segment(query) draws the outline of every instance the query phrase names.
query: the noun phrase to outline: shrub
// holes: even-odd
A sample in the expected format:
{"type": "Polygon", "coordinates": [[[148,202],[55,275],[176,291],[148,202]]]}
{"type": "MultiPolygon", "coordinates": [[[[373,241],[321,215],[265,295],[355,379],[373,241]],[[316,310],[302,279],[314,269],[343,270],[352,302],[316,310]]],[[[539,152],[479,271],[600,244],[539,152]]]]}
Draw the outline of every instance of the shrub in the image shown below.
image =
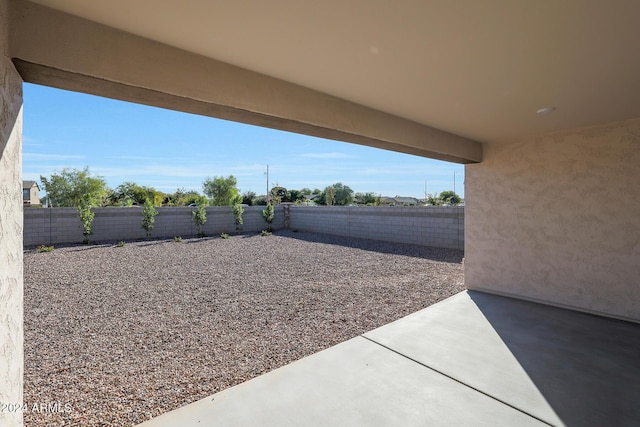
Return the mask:
{"type": "Polygon", "coordinates": [[[274,217],[274,208],[272,204],[268,204],[266,208],[262,211],[262,215],[264,219],[268,225],[268,227],[267,231],[272,231],[272,224],[274,217]]]}
{"type": "Polygon", "coordinates": [[[147,239],[151,237],[151,231],[154,227],[155,217],[158,213],[150,200],[146,199],[144,206],[143,212],[142,227],[146,232],[147,239]]]}
{"type": "Polygon", "coordinates": [[[225,233],[223,233],[219,236],[223,239],[227,239],[229,238],[229,234],[225,233]]]}
{"type": "MultiPolygon", "coordinates": [[[[240,227],[243,223],[243,217],[242,217],[244,210],[241,204],[239,203],[235,203],[232,208],[232,212],[234,217],[234,221],[236,228],[236,230],[240,230],[241,227],[240,227]]],[[[240,197],[239,201],[243,200],[240,197]]]]}
{"type": "Polygon", "coordinates": [[[266,230],[262,230],[260,234],[262,236],[268,236],[272,234],[272,233],[266,230]]]}
{"type": "Polygon", "coordinates": [[[41,245],[36,248],[36,252],[40,253],[47,252],[51,252],[54,250],[54,246],[53,245],[51,246],[41,245]]]}
{"type": "Polygon", "coordinates": [[[77,210],[83,229],[84,243],[89,244],[90,240],[90,236],[92,233],[92,225],[95,215],[95,214],[91,209],[91,204],[88,198],[83,197],[80,201],[77,210]]]}
{"type": "Polygon", "coordinates": [[[192,212],[192,218],[196,226],[198,237],[204,237],[204,233],[203,228],[207,220],[206,216],[207,216],[206,208],[208,204],[207,198],[204,196],[200,196],[196,202],[196,210],[192,212]]]}
{"type": "Polygon", "coordinates": [[[177,236],[175,237],[174,238],[174,242],[179,243],[183,241],[183,238],[181,236],[177,236]]]}
{"type": "Polygon", "coordinates": [[[118,247],[124,247],[126,244],[127,243],[123,241],[119,241],[116,245],[118,247]]]}

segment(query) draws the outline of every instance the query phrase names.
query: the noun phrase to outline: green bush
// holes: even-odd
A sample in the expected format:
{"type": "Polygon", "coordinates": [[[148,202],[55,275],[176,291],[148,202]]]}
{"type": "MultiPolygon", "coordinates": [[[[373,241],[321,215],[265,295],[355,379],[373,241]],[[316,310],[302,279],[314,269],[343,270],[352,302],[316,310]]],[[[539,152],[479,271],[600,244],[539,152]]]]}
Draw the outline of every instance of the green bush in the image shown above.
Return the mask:
{"type": "Polygon", "coordinates": [[[151,231],[154,227],[155,217],[158,213],[150,200],[146,199],[144,206],[143,212],[142,227],[145,230],[147,238],[151,238],[151,231]]]}
{"type": "Polygon", "coordinates": [[[116,245],[118,247],[124,247],[126,244],[127,243],[123,241],[119,241],[116,245]]]}
{"type": "Polygon", "coordinates": [[[244,211],[243,207],[239,202],[241,202],[242,200],[240,196],[238,201],[240,201],[233,205],[232,209],[232,213],[233,213],[236,230],[240,230],[241,227],[240,227],[243,223],[243,218],[242,216],[244,211]]]}
{"type": "Polygon", "coordinates": [[[192,212],[192,218],[196,226],[198,237],[204,237],[204,225],[207,220],[206,216],[207,216],[206,208],[208,204],[208,199],[204,196],[199,196],[196,202],[196,210],[192,212]]]}
{"type": "Polygon", "coordinates": [[[54,250],[54,246],[53,245],[51,246],[41,245],[36,248],[36,252],[40,253],[47,252],[51,252],[54,250]]]}
{"type": "Polygon", "coordinates": [[[90,236],[92,233],[92,226],[95,215],[95,213],[91,210],[92,204],[87,197],[80,198],[79,204],[77,208],[78,215],[80,219],[83,229],[84,243],[89,244],[90,240],[90,236]]]}
{"type": "Polygon", "coordinates": [[[174,238],[174,242],[179,243],[183,241],[183,238],[181,236],[177,236],[175,237],[174,238]]]}
{"type": "Polygon", "coordinates": [[[219,236],[223,239],[228,239],[230,237],[229,234],[225,233],[223,233],[219,236]]]}
{"type": "Polygon", "coordinates": [[[260,234],[262,236],[268,236],[272,234],[272,233],[266,230],[262,230],[260,234]]]}
{"type": "Polygon", "coordinates": [[[266,208],[262,211],[262,215],[264,219],[268,225],[268,227],[267,231],[272,231],[272,224],[274,217],[274,208],[272,204],[268,204],[266,208]]]}

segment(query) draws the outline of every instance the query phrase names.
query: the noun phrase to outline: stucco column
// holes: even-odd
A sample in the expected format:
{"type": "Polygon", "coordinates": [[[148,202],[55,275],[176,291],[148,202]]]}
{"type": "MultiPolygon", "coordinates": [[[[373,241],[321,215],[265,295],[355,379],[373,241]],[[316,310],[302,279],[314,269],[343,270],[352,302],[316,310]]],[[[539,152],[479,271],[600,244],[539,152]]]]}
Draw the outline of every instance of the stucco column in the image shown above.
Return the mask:
{"type": "MultiPolygon", "coordinates": [[[[23,254],[22,165],[21,153],[22,137],[22,80],[6,54],[6,35],[0,32],[0,406],[0,426],[6,427],[23,426],[22,412],[4,404],[22,403],[23,398],[23,254]]],[[[0,27],[6,28],[7,15],[0,9],[0,27]]],[[[6,2],[2,1],[0,7],[6,12],[6,2]]]]}

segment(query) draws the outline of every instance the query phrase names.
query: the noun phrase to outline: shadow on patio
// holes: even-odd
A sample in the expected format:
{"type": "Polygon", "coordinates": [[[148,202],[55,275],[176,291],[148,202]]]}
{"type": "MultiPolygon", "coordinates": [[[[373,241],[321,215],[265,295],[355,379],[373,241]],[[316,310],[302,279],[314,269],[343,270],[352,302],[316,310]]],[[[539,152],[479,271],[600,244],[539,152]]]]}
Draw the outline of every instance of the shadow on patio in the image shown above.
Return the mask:
{"type": "Polygon", "coordinates": [[[488,425],[636,426],[640,421],[640,325],[529,302],[471,291],[465,291],[430,307],[343,343],[144,423],[145,427],[212,425],[404,425],[488,425]]]}

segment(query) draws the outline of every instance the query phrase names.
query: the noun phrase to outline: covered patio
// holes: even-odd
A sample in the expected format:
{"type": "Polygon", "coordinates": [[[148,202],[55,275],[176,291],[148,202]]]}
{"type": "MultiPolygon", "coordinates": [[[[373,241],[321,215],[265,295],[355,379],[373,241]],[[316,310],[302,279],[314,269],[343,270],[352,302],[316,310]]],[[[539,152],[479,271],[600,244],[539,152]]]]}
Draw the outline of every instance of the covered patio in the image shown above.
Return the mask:
{"type": "MultiPolygon", "coordinates": [[[[639,377],[640,261],[640,57],[637,53],[639,1],[540,0],[535,2],[475,1],[368,1],[166,1],[0,0],[0,398],[0,402],[22,402],[23,377],[22,82],[27,82],[465,164],[465,292],[397,322],[151,421],[149,425],[173,425],[182,417],[194,424],[368,424],[611,425],[638,425],[639,377]]],[[[0,413],[1,426],[22,426],[21,412],[0,413]]]]}
{"type": "Polygon", "coordinates": [[[640,418],[640,369],[637,358],[640,353],[640,327],[631,323],[474,291],[466,291],[397,321],[239,385],[141,424],[146,427],[217,425],[312,426],[328,425],[397,426],[544,426],[635,426],[640,418]]]}

